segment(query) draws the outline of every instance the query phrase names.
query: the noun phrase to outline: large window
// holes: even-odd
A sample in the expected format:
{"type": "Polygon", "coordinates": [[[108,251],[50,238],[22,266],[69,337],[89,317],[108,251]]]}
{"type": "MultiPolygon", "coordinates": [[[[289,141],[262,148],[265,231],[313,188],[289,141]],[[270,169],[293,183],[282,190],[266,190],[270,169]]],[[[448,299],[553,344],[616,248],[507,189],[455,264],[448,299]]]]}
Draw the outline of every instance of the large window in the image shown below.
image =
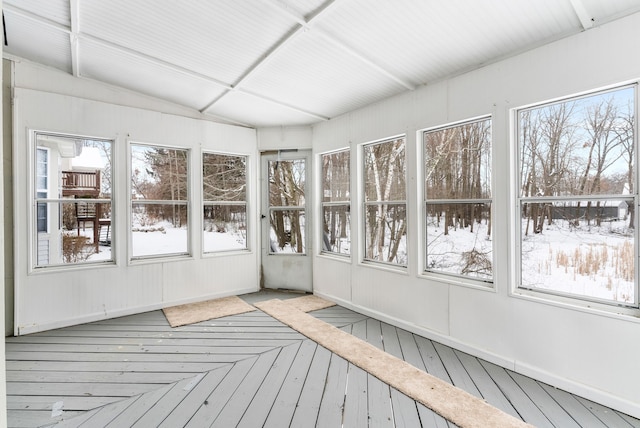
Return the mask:
{"type": "Polygon", "coordinates": [[[189,175],[188,150],[137,144],[131,144],[131,226],[132,258],[175,255],[189,254],[188,231],[188,205],[189,201],[188,184],[189,175]]]}
{"type": "Polygon", "coordinates": [[[323,219],[322,242],[322,252],[349,255],[351,250],[350,215],[350,152],[349,149],[321,155],[322,169],[322,201],[323,219]]]}
{"type": "Polygon", "coordinates": [[[636,269],[637,264],[635,202],[637,194],[635,164],[635,86],[617,89],[519,110],[517,114],[518,138],[519,197],[518,203],[520,250],[520,288],[626,306],[637,306],[638,300],[636,269]]]}
{"type": "Polygon", "coordinates": [[[407,265],[406,195],[405,137],[400,137],[384,141],[363,145],[364,221],[364,259],[370,261],[384,262],[403,266],[407,265]]]}
{"type": "Polygon", "coordinates": [[[34,133],[35,144],[33,162],[34,179],[33,194],[34,200],[33,228],[35,232],[32,243],[34,266],[41,267],[67,265],[96,262],[113,261],[111,248],[112,242],[111,207],[112,203],[111,172],[111,141],[53,134],[34,133]]]}
{"type": "Polygon", "coordinates": [[[426,271],[467,277],[491,281],[493,269],[493,257],[491,234],[491,121],[488,117],[478,120],[423,132],[424,156],[424,187],[426,243],[426,271]]]}
{"type": "Polygon", "coordinates": [[[247,248],[247,175],[246,171],[247,163],[246,157],[204,152],[202,160],[203,164],[203,247],[204,253],[235,250],[242,250],[247,248]]]}

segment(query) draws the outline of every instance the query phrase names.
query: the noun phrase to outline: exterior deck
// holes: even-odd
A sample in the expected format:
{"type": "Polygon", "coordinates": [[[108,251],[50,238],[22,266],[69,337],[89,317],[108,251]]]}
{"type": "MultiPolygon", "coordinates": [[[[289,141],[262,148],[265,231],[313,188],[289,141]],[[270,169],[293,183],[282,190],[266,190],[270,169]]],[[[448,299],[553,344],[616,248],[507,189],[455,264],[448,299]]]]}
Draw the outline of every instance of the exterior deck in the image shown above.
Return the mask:
{"type": "MultiPolygon", "coordinates": [[[[450,427],[454,426],[424,406],[262,312],[252,312],[171,329],[161,310],[14,338],[6,338],[8,416],[10,427],[54,426],[59,427],[157,427],[207,426],[226,427],[450,427]]],[[[311,314],[485,400],[504,411],[538,427],[640,427],[639,420],[424,338],[339,306],[334,306],[311,314]]],[[[296,297],[300,294],[261,292],[240,297],[251,303],[264,299],[296,297]]]]}

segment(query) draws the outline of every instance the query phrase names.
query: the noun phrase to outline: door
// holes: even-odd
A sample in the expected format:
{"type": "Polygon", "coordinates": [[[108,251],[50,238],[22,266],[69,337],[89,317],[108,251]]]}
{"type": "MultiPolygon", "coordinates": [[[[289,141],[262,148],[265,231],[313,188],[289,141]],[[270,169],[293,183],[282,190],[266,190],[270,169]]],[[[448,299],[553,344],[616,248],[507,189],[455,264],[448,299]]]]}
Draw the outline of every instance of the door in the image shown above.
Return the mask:
{"type": "Polygon", "coordinates": [[[276,153],[263,154],[261,159],[262,189],[262,213],[261,217],[262,239],[262,286],[266,288],[298,290],[312,292],[312,262],[309,253],[311,246],[312,224],[311,211],[306,204],[311,201],[310,168],[310,151],[280,151],[276,153]]]}

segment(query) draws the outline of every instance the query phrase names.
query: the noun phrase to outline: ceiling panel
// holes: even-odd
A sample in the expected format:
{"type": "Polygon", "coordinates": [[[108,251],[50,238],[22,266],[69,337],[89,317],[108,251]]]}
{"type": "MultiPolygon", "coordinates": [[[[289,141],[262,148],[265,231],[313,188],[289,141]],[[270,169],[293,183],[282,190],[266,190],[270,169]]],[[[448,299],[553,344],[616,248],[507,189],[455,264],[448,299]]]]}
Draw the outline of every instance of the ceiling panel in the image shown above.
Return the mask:
{"type": "Polygon", "coordinates": [[[216,0],[191,0],[187,2],[177,2],[173,0],[138,0],[133,2],[129,0],[86,0],[81,2],[81,31],[94,36],[151,56],[216,78],[231,84],[293,27],[294,21],[260,0],[216,0]]]}
{"type": "Polygon", "coordinates": [[[40,25],[35,21],[14,13],[9,10],[5,10],[7,41],[8,45],[4,47],[4,52],[12,54],[71,73],[71,58],[69,33],[57,30],[49,26],[40,25]]]}
{"type": "Polygon", "coordinates": [[[504,2],[453,0],[442,2],[418,2],[410,0],[377,3],[375,7],[370,7],[368,0],[351,0],[340,4],[329,12],[327,18],[320,21],[314,28],[332,35],[397,74],[417,84],[422,84],[470,68],[524,49],[556,35],[566,34],[571,30],[578,31],[580,24],[568,0],[513,0],[504,2]]]}
{"type": "Polygon", "coordinates": [[[605,1],[599,0],[579,0],[593,19],[594,25],[608,21],[640,10],[640,1],[636,0],[609,0],[605,1]]]}
{"type": "Polygon", "coordinates": [[[258,71],[243,82],[242,87],[254,92],[323,116],[330,117],[389,96],[404,89],[400,84],[390,79],[378,70],[370,68],[358,58],[343,50],[312,31],[301,33],[276,54],[258,71]]]}
{"type": "Polygon", "coordinates": [[[174,70],[168,69],[125,52],[118,51],[94,42],[83,40],[80,45],[80,55],[83,59],[83,64],[80,71],[83,76],[133,90],[148,95],[167,100],[199,110],[206,106],[210,101],[222,94],[224,88],[212,83],[174,70]]]}
{"type": "Polygon", "coordinates": [[[271,3],[275,5],[279,4],[281,6],[292,11],[294,13],[298,15],[308,19],[319,11],[325,4],[329,4],[335,2],[332,0],[268,0],[264,3],[271,3]]]}
{"type": "Polygon", "coordinates": [[[44,17],[49,20],[67,27],[70,27],[71,23],[70,14],[70,4],[69,0],[4,0],[3,5],[5,9],[9,6],[13,6],[34,14],[44,17]]]}
{"type": "Polygon", "coordinates": [[[296,110],[287,107],[280,104],[271,102],[263,98],[239,91],[232,91],[206,112],[206,113],[223,116],[241,123],[248,124],[258,127],[268,127],[285,125],[302,125],[314,123],[319,121],[319,119],[296,110]]]}

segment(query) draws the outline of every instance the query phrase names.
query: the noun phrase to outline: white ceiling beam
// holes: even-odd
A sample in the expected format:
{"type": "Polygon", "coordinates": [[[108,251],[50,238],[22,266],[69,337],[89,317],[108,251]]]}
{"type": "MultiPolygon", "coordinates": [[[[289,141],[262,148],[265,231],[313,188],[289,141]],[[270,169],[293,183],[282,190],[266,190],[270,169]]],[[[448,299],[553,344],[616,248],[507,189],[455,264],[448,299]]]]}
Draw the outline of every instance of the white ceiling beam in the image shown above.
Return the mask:
{"type": "Polygon", "coordinates": [[[585,30],[592,28],[594,24],[595,19],[589,12],[585,6],[583,0],[570,0],[572,7],[580,21],[583,28],[585,30]]]}
{"type": "Polygon", "coordinates": [[[69,0],[70,12],[71,29],[70,36],[70,44],[72,72],[75,77],[80,77],[80,72],[79,45],[78,34],[80,33],[79,20],[80,15],[79,12],[79,0],[69,0]]]}

